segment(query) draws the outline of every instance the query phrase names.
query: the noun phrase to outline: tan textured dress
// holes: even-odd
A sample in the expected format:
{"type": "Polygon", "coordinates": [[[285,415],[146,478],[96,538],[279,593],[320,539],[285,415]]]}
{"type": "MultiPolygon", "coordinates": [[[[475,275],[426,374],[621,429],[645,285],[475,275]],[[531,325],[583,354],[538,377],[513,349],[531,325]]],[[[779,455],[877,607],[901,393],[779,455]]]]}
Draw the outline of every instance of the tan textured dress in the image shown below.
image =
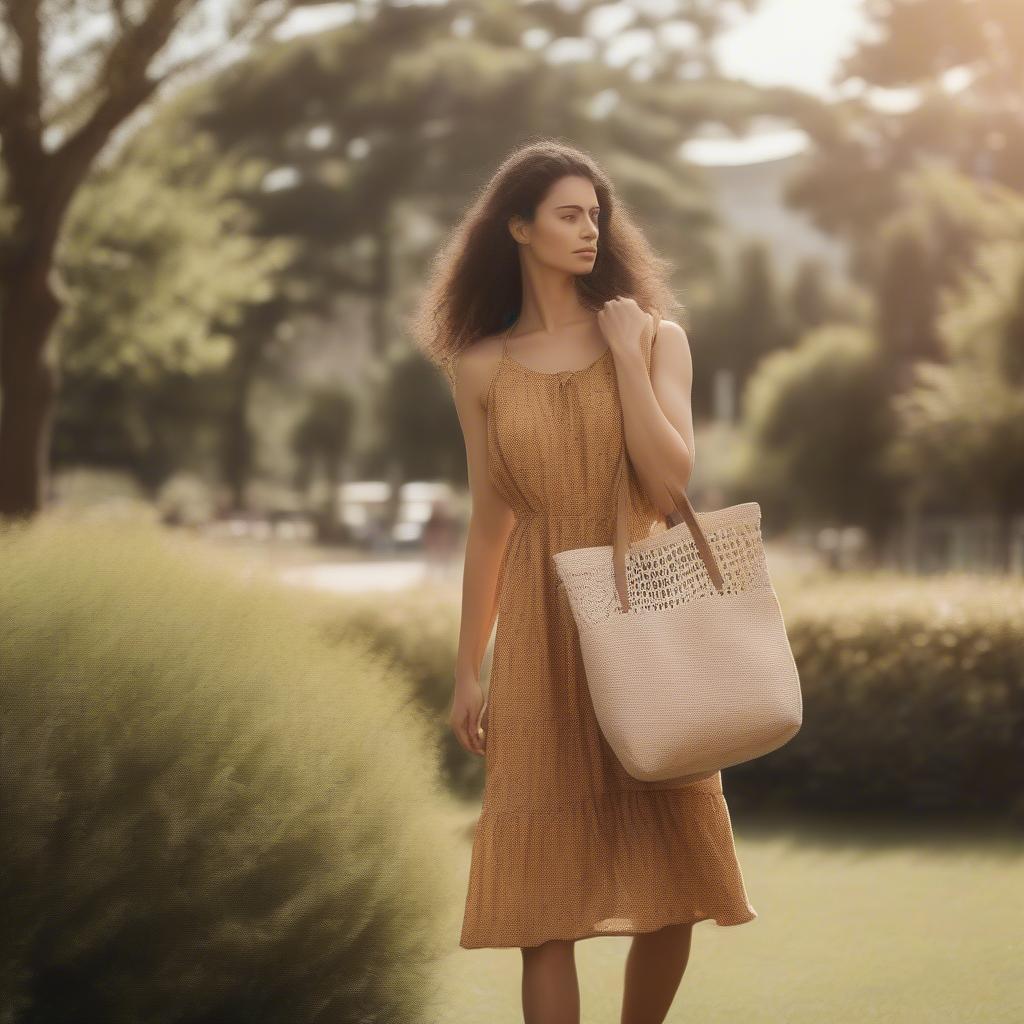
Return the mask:
{"type": "MultiPolygon", "coordinates": [[[[487,394],[488,464],[493,483],[517,517],[500,562],[498,615],[488,694],[484,795],[474,833],[469,882],[460,945],[465,948],[534,946],[547,940],[644,933],[669,924],[713,919],[720,925],[742,924],[758,917],[746,896],[720,773],[694,784],[637,781],[623,769],[600,731],[589,695],[575,623],[550,556],[561,549],[612,543],[614,523],[613,480],[623,441],[616,372],[611,349],[581,370],[551,373],[529,369],[503,353],[487,394]]],[[[631,541],[647,536],[659,516],[631,470],[631,541]]]]}

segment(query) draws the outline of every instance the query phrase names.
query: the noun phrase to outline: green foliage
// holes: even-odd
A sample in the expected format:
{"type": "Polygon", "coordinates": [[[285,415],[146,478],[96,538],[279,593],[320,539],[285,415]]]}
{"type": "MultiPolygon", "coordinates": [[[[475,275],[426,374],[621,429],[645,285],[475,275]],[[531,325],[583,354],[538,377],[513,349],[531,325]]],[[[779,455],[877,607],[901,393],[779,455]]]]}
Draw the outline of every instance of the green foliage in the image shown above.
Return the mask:
{"type": "Polygon", "coordinates": [[[739,251],[739,257],[724,276],[710,280],[696,303],[691,306],[694,383],[691,394],[696,418],[726,418],[722,407],[715,408],[716,376],[726,370],[739,397],[764,357],[775,351],[790,348],[808,331],[829,324],[865,324],[870,314],[869,296],[846,279],[831,275],[824,262],[812,256],[801,260],[789,280],[778,277],[770,251],[762,242],[747,242],[739,251]]]}
{"type": "MultiPolygon", "coordinates": [[[[465,208],[469,196],[515,143],[537,136],[557,136],[594,152],[611,173],[622,201],[650,230],[653,243],[679,267],[707,266],[712,256],[713,199],[702,174],[678,158],[679,145],[708,122],[726,118],[736,123],[778,105],[770,93],[714,74],[679,77],[675,70],[683,60],[694,73],[714,61],[708,43],[727,21],[726,13],[699,0],[683,0],[670,19],[695,31],[683,39],[652,30],[650,52],[631,63],[566,60],[558,51],[586,40],[597,54],[614,45],[614,35],[596,32],[591,3],[574,8],[488,4],[457,14],[443,5],[381,6],[337,28],[261,48],[197,90],[185,114],[229,149],[242,144],[274,167],[295,168],[295,180],[285,188],[254,190],[247,199],[271,232],[285,230],[304,239],[302,283],[323,295],[325,310],[340,290],[384,304],[401,304],[416,288],[442,236],[465,208]]],[[[383,315],[373,317],[375,350],[384,354],[392,341],[383,315]]],[[[625,18],[653,28],[667,20],[663,15],[624,11],[625,18]]]]}
{"type": "Polygon", "coordinates": [[[1007,515],[1024,508],[1024,394],[1013,389],[993,375],[968,365],[946,366],[927,362],[917,367],[915,387],[894,402],[901,421],[901,433],[890,452],[891,465],[909,479],[912,491],[920,498],[933,500],[941,507],[1007,515]]]}
{"type": "MultiPolygon", "coordinates": [[[[455,18],[447,7],[385,5],[339,27],[259,49],[196,92],[189,116],[231,148],[241,140],[273,166],[297,168],[294,185],[250,196],[268,225],[283,226],[308,240],[308,276],[315,286],[394,297],[404,283],[379,261],[378,244],[391,251],[411,243],[419,276],[440,235],[465,206],[467,196],[516,141],[539,135],[558,136],[598,153],[618,183],[621,197],[683,263],[707,261],[712,200],[700,175],[678,160],[678,145],[709,119],[752,117],[771,105],[771,98],[755,87],[714,76],[680,79],[674,70],[684,58],[696,69],[710,61],[709,41],[727,19],[700,0],[684,0],[672,20],[697,27],[690,42],[665,43],[660,33],[651,33],[651,52],[642,62],[664,72],[651,77],[597,59],[584,62],[557,58],[566,40],[590,39],[597,53],[613,41],[594,32],[591,4],[572,9],[487,4],[455,18]],[[396,202],[414,206],[417,217],[391,217],[396,202]]],[[[664,19],[631,14],[652,24],[664,19]]]]}
{"type": "Polygon", "coordinates": [[[436,477],[466,482],[466,453],[450,391],[433,368],[417,353],[392,362],[381,396],[379,412],[380,434],[377,462],[384,467],[392,459],[399,459],[405,479],[428,479],[436,477]]]}
{"type": "Polygon", "coordinates": [[[787,293],[791,316],[795,330],[801,334],[830,322],[855,321],[857,317],[856,309],[850,296],[843,294],[830,279],[825,264],[817,258],[807,257],[800,261],[787,293]]]}
{"type": "Polygon", "coordinates": [[[301,490],[307,491],[314,480],[323,482],[321,492],[325,495],[317,520],[318,538],[328,542],[346,537],[345,529],[339,524],[338,493],[343,458],[349,449],[356,403],[348,388],[334,385],[319,385],[312,389],[305,412],[293,426],[290,438],[291,448],[297,460],[296,483],[301,490]],[[317,476],[318,467],[321,475],[317,476]]]}
{"type": "Polygon", "coordinates": [[[68,304],[58,324],[62,385],[54,443],[56,462],[94,462],[137,470],[139,478],[152,486],[177,467],[208,468],[216,462],[218,421],[232,393],[224,382],[248,308],[273,296],[277,275],[292,249],[286,239],[258,240],[251,213],[233,194],[261,173],[256,161],[233,160],[215,151],[209,137],[163,122],[142,132],[117,162],[93,175],[76,196],[59,253],[60,272],[67,283],[68,304]]]}
{"type": "Polygon", "coordinates": [[[449,909],[458,893],[450,868],[457,850],[436,827],[440,806],[431,723],[410,699],[407,679],[353,636],[326,646],[293,592],[212,566],[208,549],[147,529],[63,523],[46,518],[0,533],[0,818],[1,1010],[5,1019],[179,1021],[433,1020],[426,1007],[434,982],[434,961],[452,945],[449,909]]]}
{"type": "Polygon", "coordinates": [[[291,437],[292,448],[299,460],[303,480],[308,481],[317,462],[321,463],[329,480],[333,481],[337,478],[341,460],[349,447],[354,411],[354,401],[348,389],[332,386],[312,388],[305,412],[294,425],[291,437]]]}
{"type": "Polygon", "coordinates": [[[935,321],[942,262],[954,251],[962,259],[962,250],[941,250],[930,235],[932,226],[923,210],[919,208],[901,212],[894,218],[880,226],[878,236],[878,269],[874,286],[876,305],[876,327],[882,352],[895,374],[906,374],[911,363],[917,360],[935,357],[938,349],[935,321]]]}
{"type": "Polygon", "coordinates": [[[738,395],[742,395],[750,378],[761,361],[771,353],[790,346],[794,340],[792,313],[768,251],[762,242],[750,242],[741,249],[735,264],[712,292],[710,300],[696,315],[693,341],[694,381],[693,386],[695,415],[706,415],[711,412],[712,378],[718,370],[730,371],[738,395]]]}
{"type": "Polygon", "coordinates": [[[766,796],[796,806],[851,810],[975,812],[1024,820],[1024,601],[1024,584],[958,575],[917,581],[886,573],[804,582],[794,589],[779,589],[787,629],[800,674],[804,706],[804,725],[791,742],[761,760],[729,770],[730,800],[761,804],[766,796]]]}
{"type": "Polygon", "coordinates": [[[980,248],[999,243],[1018,245],[1024,230],[1024,200],[1007,189],[997,187],[979,188],[976,182],[946,168],[927,167],[905,176],[901,185],[903,203],[898,211],[877,226],[873,261],[877,266],[874,285],[877,308],[877,327],[886,361],[900,373],[900,383],[906,383],[908,366],[912,361],[942,358],[940,315],[944,291],[955,287],[977,265],[980,248]]]}
{"type": "MultiPolygon", "coordinates": [[[[611,172],[621,197],[685,276],[682,287],[712,258],[713,200],[703,176],[678,158],[679,144],[708,121],[725,118],[736,125],[776,104],[771,93],[712,74],[678,77],[675,67],[709,68],[713,60],[708,44],[728,18],[700,0],[684,0],[670,18],[695,30],[688,36],[653,32],[651,52],[628,64],[558,59],[560,48],[586,38],[598,53],[615,45],[611,35],[594,31],[592,4],[569,10],[532,5],[529,10],[490,4],[466,13],[429,5],[375,5],[344,25],[294,38],[264,40],[243,59],[174,93],[113,169],[97,177],[79,196],[64,266],[77,305],[64,329],[62,346],[68,357],[55,449],[57,461],[132,466],[153,486],[177,468],[209,473],[215,466],[240,501],[250,472],[266,469],[266,443],[247,415],[259,383],[304,388],[303,354],[288,345],[301,315],[325,320],[337,315],[340,300],[369,307],[369,349],[383,361],[402,343],[390,326],[416,291],[429,259],[471,193],[516,141],[543,134],[561,137],[594,152],[611,172]],[[273,287],[256,264],[284,239],[299,241],[286,269],[273,259],[273,287]]],[[[457,423],[448,414],[438,462],[445,476],[465,477],[457,423]]],[[[407,448],[393,449],[406,465],[430,468],[421,433],[410,433],[412,411],[394,425],[407,448]]],[[[345,332],[335,332],[337,351],[315,361],[352,365],[345,332]]],[[[643,31],[667,20],[663,15],[624,12],[643,31]]],[[[371,372],[359,382],[369,394],[376,383],[371,372]]],[[[280,480],[290,476],[291,466],[274,467],[280,480]]]]}
{"type": "MultiPolygon", "coordinates": [[[[776,803],[811,810],[945,811],[1024,816],[1024,766],[1018,754],[1024,741],[1024,586],[1019,582],[963,576],[917,579],[886,573],[834,576],[814,574],[779,574],[776,585],[800,675],[804,704],[804,725],[790,744],[748,765],[728,768],[728,791],[739,807],[776,803]]],[[[406,592],[325,602],[317,615],[318,628],[332,645],[358,636],[413,680],[415,695],[443,736],[446,780],[461,797],[480,798],[484,761],[465,752],[452,736],[445,717],[451,703],[459,595],[425,587],[406,592]]]]}
{"type": "Polygon", "coordinates": [[[886,382],[876,344],[870,334],[856,327],[830,325],[811,332],[793,349],[773,354],[762,362],[750,382],[744,403],[743,446],[736,458],[734,489],[753,493],[767,514],[777,524],[805,518],[843,524],[856,523],[873,530],[881,527],[891,513],[892,495],[884,464],[884,451],[893,429],[886,382]]]}
{"type": "Polygon", "coordinates": [[[792,203],[809,210],[820,227],[841,233],[854,245],[854,265],[865,271],[878,267],[874,257],[878,225],[908,202],[907,176],[926,166],[1018,190],[1024,188],[1024,123],[1019,115],[1020,81],[1013,71],[1024,58],[1019,6],[1011,2],[990,3],[973,0],[884,0],[864,5],[870,26],[837,72],[835,85],[848,93],[840,103],[794,101],[793,114],[814,140],[811,155],[788,185],[792,203]],[[912,103],[879,103],[876,96],[887,89],[904,90],[913,96],[912,103]]]}
{"type": "Polygon", "coordinates": [[[917,496],[946,505],[954,495],[957,506],[1007,517],[1024,507],[1024,257],[1019,239],[994,241],[979,248],[974,268],[944,293],[940,336],[946,363],[926,362],[916,365],[914,386],[894,401],[900,425],[900,435],[889,455],[892,466],[903,475],[917,496]]]}
{"type": "Polygon", "coordinates": [[[239,323],[245,305],[266,299],[272,294],[274,274],[291,250],[283,240],[258,240],[252,233],[253,215],[231,195],[255,170],[216,152],[211,137],[197,134],[185,138],[180,127],[142,134],[123,160],[93,175],[77,195],[61,250],[61,271],[68,284],[69,305],[60,330],[63,369],[72,376],[127,377],[138,384],[151,384],[170,372],[193,376],[224,367],[232,352],[231,328],[239,323]]]}
{"type": "MultiPolygon", "coordinates": [[[[459,797],[479,797],[483,781],[483,761],[465,750],[457,741],[447,722],[453,695],[456,643],[459,627],[458,593],[440,594],[434,585],[408,589],[402,592],[349,597],[323,606],[317,625],[328,644],[339,643],[350,637],[358,637],[380,655],[392,659],[400,673],[411,680],[413,691],[439,731],[443,777],[448,787],[459,797]]],[[[490,656],[489,651],[481,670],[482,678],[487,679],[490,656]]]]}
{"type": "MultiPolygon", "coordinates": [[[[990,241],[977,247],[972,267],[944,294],[940,324],[945,356],[956,363],[972,365],[997,377],[1011,387],[1024,386],[1024,245],[1024,215],[1014,237],[990,241]]],[[[1024,212],[1024,199],[1018,208],[1024,212]]]]}

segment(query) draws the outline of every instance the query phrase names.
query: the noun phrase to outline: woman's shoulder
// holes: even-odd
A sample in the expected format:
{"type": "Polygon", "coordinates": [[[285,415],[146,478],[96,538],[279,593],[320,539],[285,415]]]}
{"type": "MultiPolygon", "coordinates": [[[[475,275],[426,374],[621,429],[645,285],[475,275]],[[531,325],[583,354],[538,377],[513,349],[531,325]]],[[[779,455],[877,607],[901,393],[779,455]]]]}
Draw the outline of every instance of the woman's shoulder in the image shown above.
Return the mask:
{"type": "Polygon", "coordinates": [[[453,359],[454,379],[456,388],[472,393],[481,404],[486,406],[486,397],[501,360],[503,345],[503,337],[501,333],[494,333],[476,339],[465,346],[453,359]]]}
{"type": "Polygon", "coordinates": [[[672,319],[664,318],[657,318],[654,337],[654,341],[669,339],[669,344],[675,346],[688,345],[688,337],[684,327],[672,319]]]}

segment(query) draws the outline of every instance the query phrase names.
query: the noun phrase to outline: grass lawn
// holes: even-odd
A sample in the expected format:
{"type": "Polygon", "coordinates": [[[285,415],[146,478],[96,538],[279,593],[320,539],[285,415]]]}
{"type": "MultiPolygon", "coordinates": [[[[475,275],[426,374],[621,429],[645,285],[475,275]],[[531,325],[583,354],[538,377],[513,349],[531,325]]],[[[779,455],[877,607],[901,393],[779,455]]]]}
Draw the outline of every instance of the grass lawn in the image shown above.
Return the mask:
{"type": "MultiPolygon", "coordinates": [[[[738,852],[749,896],[760,917],[743,925],[722,927],[709,920],[695,925],[690,961],[667,1021],[707,1024],[919,1024],[1021,1024],[1024,1020],[1024,837],[1018,832],[982,825],[904,824],[822,819],[761,822],[734,818],[738,852]]],[[[435,1019],[453,1024],[513,1024],[521,1021],[521,956],[518,949],[465,950],[457,946],[463,905],[452,908],[452,955],[446,962],[443,999],[435,1019]]],[[[619,1024],[622,975],[629,937],[602,936],[576,942],[583,1024],[619,1024]]],[[[446,825],[467,837],[478,808],[454,805],[446,825]]],[[[469,841],[457,870],[468,879],[469,841]]]]}

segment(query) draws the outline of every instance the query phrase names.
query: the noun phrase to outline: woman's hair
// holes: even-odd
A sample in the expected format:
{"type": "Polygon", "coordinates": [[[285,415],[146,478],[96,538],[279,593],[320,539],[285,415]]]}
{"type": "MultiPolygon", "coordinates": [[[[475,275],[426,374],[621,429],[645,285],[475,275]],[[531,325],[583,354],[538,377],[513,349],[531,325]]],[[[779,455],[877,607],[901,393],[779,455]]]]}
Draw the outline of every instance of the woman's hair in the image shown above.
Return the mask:
{"type": "Polygon", "coordinates": [[[657,255],[625,209],[620,208],[610,179],[587,153],[556,140],[546,139],[518,146],[503,161],[433,259],[428,284],[408,324],[415,344],[431,362],[443,369],[451,387],[455,382],[455,361],[463,349],[481,337],[496,333],[511,325],[518,316],[522,293],[518,246],[508,229],[508,221],[514,214],[532,222],[538,206],[555,182],[567,175],[580,175],[592,181],[600,208],[598,254],[591,273],[575,277],[580,300],[586,308],[598,311],[609,298],[632,297],[642,309],[659,317],[679,307],[666,281],[671,264],[657,255]]]}

